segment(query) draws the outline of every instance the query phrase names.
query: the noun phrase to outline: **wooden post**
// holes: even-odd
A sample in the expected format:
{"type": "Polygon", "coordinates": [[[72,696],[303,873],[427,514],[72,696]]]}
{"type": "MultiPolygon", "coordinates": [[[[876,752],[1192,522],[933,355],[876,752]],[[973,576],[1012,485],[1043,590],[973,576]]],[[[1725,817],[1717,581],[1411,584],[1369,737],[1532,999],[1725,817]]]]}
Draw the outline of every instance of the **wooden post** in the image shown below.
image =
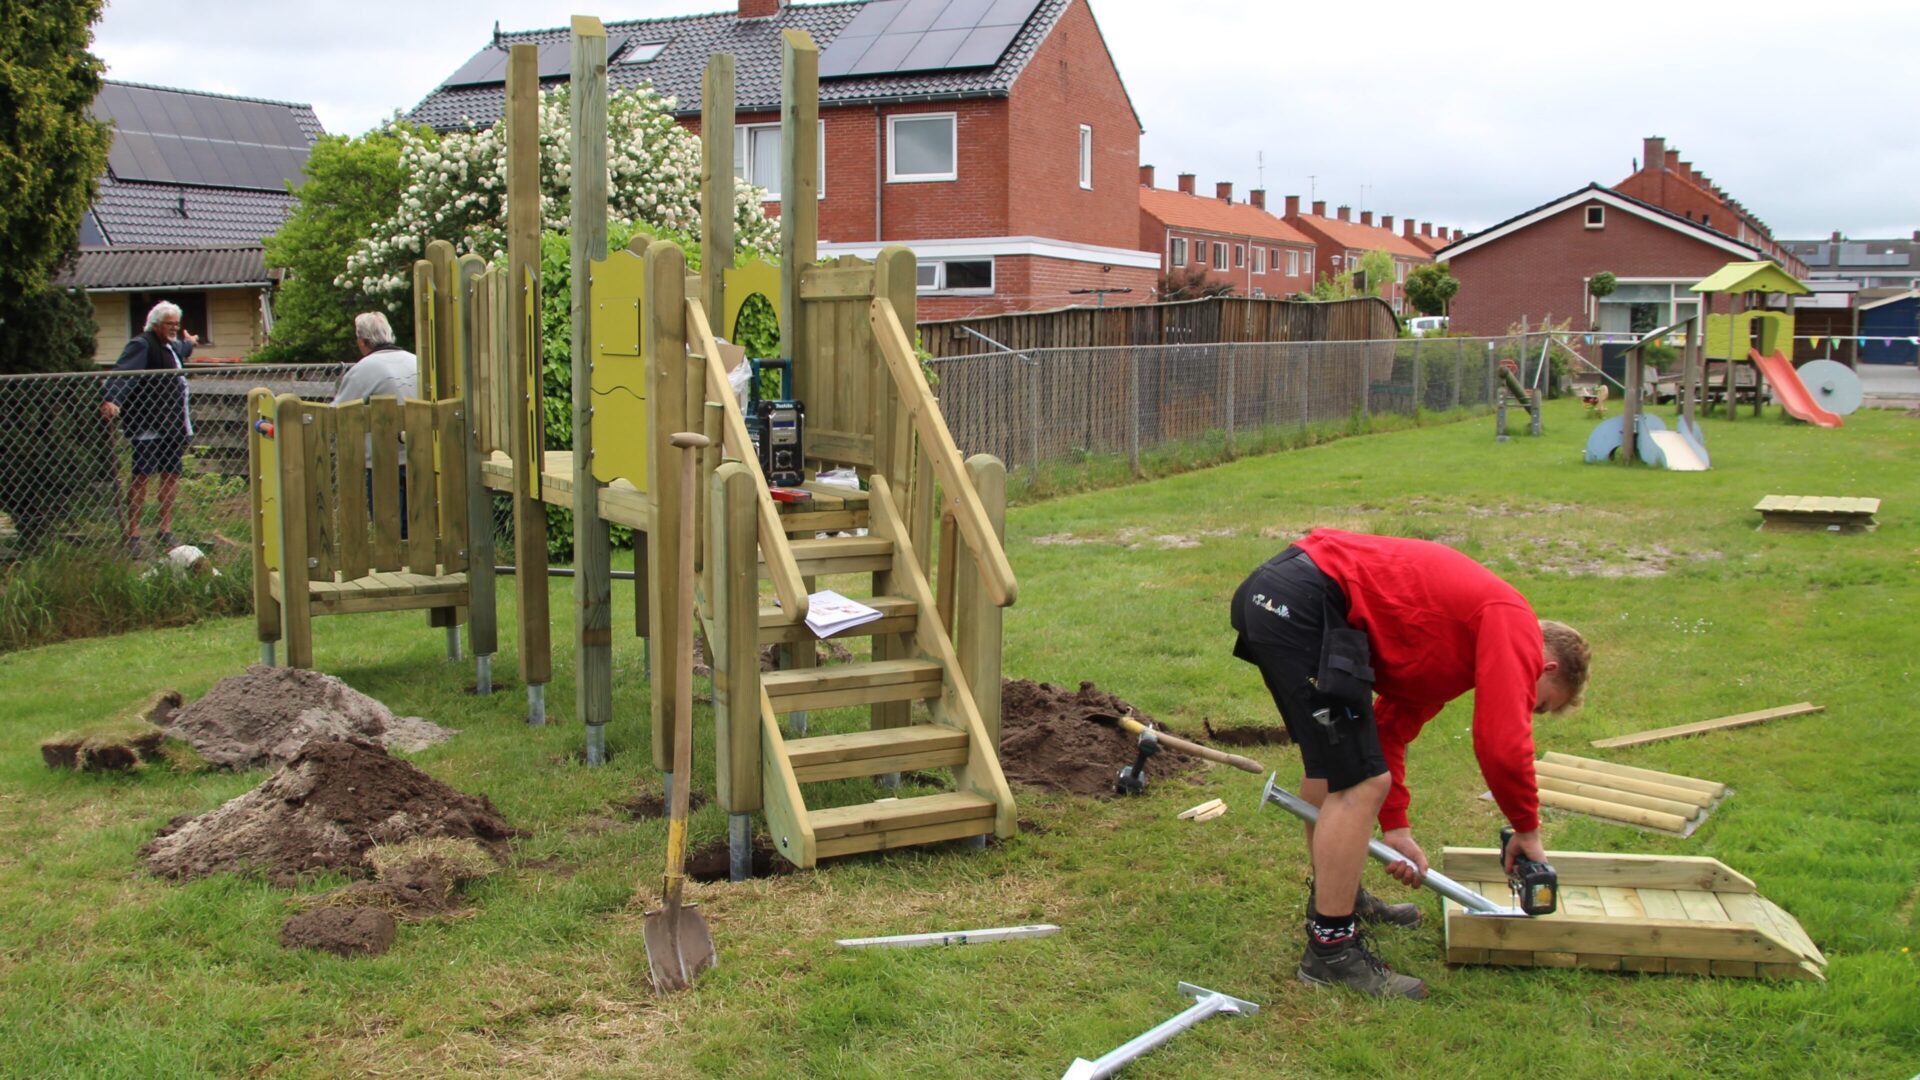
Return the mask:
{"type": "Polygon", "coordinates": [[[1621,462],[1630,466],[1636,459],[1637,442],[1636,435],[1636,426],[1641,410],[1643,363],[1640,347],[1634,347],[1627,350],[1624,380],[1626,385],[1622,413],[1622,439],[1621,462]]]}
{"type": "MultiPolygon", "coordinates": [[[[876,467],[905,498],[901,511],[906,514],[909,536],[924,575],[928,568],[933,509],[931,467],[922,470],[919,478],[914,475],[910,418],[902,401],[897,382],[890,373],[869,328],[862,351],[870,363],[872,372],[876,467]]],[[[909,249],[891,245],[880,252],[874,264],[874,295],[890,300],[904,327],[913,327],[917,300],[916,259],[909,249]]],[[[910,658],[913,653],[913,634],[875,634],[871,647],[874,661],[910,658]]],[[[902,727],[912,722],[909,702],[883,702],[870,706],[870,726],[875,729],[902,727]]],[[[874,574],[874,588],[878,594],[905,595],[904,583],[895,582],[891,571],[874,574]]],[[[803,643],[796,651],[811,651],[811,643],[803,643]]]]}
{"type": "MultiPolygon", "coordinates": [[[[1746,335],[1742,333],[1740,318],[1744,313],[1746,306],[1744,293],[1730,294],[1730,309],[1727,342],[1726,390],[1725,399],[1727,419],[1732,421],[1737,419],[1737,408],[1736,393],[1738,364],[1744,353],[1742,346],[1746,335]]],[[[1756,400],[1759,391],[1756,385],[1756,400]]]]}
{"type": "MultiPolygon", "coordinates": [[[[1704,314],[1698,314],[1690,324],[1683,349],[1682,374],[1680,389],[1680,415],[1684,426],[1696,424],[1697,396],[1696,378],[1701,365],[1704,339],[1704,314]]],[[[1698,310],[1704,310],[1704,304],[1700,304],[1698,310]]]]}
{"type": "Polygon", "coordinates": [[[758,540],[756,502],[759,497],[751,468],[739,462],[727,462],[714,471],[710,489],[709,567],[714,587],[711,643],[714,696],[716,799],[729,814],[747,814],[762,807],[762,744],[758,639],[759,605],[758,540]]]}
{"type": "Polygon", "coordinates": [[[302,403],[296,394],[287,393],[275,398],[274,424],[278,449],[280,511],[278,521],[282,587],[281,632],[286,644],[286,662],[289,667],[312,668],[307,515],[311,513],[311,499],[307,490],[306,453],[298,448],[304,437],[302,403]]]}
{"type": "Polygon", "coordinates": [[[274,643],[281,639],[280,604],[272,598],[269,571],[284,569],[282,551],[277,538],[283,506],[280,500],[277,431],[271,438],[257,426],[263,421],[270,426],[276,424],[276,408],[272,393],[262,387],[249,391],[247,412],[251,519],[253,523],[252,568],[257,640],[262,644],[262,662],[271,666],[274,643]]]}
{"type": "Polygon", "coordinates": [[[538,121],[538,47],[530,44],[513,45],[509,59],[506,122],[508,143],[508,345],[512,387],[509,401],[515,488],[513,498],[520,680],[527,686],[530,724],[545,723],[544,687],[551,679],[551,651],[546,539],[546,512],[540,496],[544,454],[541,399],[542,356],[540,327],[539,262],[540,215],[538,121]]]}
{"type": "Polygon", "coordinates": [[[817,259],[818,142],[817,138],[819,50],[808,33],[791,28],[782,33],[782,111],[781,285],[780,312],[783,354],[796,359],[794,374],[796,392],[804,400],[817,394],[810,371],[796,360],[800,343],[805,339],[800,288],[802,272],[817,259]]]}
{"type": "Polygon", "coordinates": [[[598,18],[575,15],[571,21],[572,43],[570,94],[572,185],[570,228],[573,468],[572,487],[575,579],[574,585],[577,656],[576,716],[585,728],[586,763],[592,767],[606,763],[605,726],[612,716],[611,577],[609,527],[598,513],[600,485],[593,474],[594,441],[592,380],[593,314],[590,298],[593,262],[607,258],[607,32],[598,18]]]}
{"type": "Polygon", "coordinates": [[[437,239],[427,245],[426,254],[432,269],[432,362],[429,367],[422,356],[423,376],[417,387],[421,398],[435,401],[457,396],[456,384],[458,367],[456,320],[453,292],[454,249],[451,243],[437,239]]]}
{"type": "MultiPolygon", "coordinates": [[[[1002,707],[1001,677],[1003,632],[1003,610],[992,602],[982,584],[977,560],[957,557],[952,563],[956,570],[954,608],[958,625],[955,646],[962,677],[971,691],[991,745],[997,757],[1000,744],[1002,707]]],[[[966,460],[966,469],[991,522],[995,536],[1004,543],[1006,508],[1006,467],[991,455],[976,455],[966,460]]]]}
{"type": "MultiPolygon", "coordinates": [[[[412,295],[414,318],[414,352],[416,359],[416,389],[432,387],[433,353],[435,345],[433,293],[434,289],[434,275],[431,261],[423,257],[412,264],[412,295]]],[[[430,250],[433,243],[447,243],[433,240],[428,246],[430,250]]]]}
{"type": "Polygon", "coordinates": [[[498,649],[495,559],[491,496],[481,482],[483,394],[480,377],[480,342],[488,333],[482,296],[486,280],[486,265],[478,255],[469,254],[460,258],[455,278],[456,307],[460,314],[458,325],[461,403],[467,417],[465,459],[467,502],[467,569],[469,585],[469,649],[484,674],[476,679],[477,692],[486,693],[490,682],[490,658],[498,649]]]}
{"type": "MultiPolygon", "coordinates": [[[[701,191],[702,298],[711,319],[721,319],[725,311],[725,270],[732,266],[735,247],[735,184],[734,137],[736,122],[734,57],[726,52],[710,55],[703,77],[701,119],[702,168],[701,191]]],[[[716,331],[723,337],[730,329],[722,326],[716,331]]]]}
{"type": "Polygon", "coordinates": [[[654,526],[647,545],[645,573],[648,579],[649,640],[663,647],[649,650],[652,741],[655,766],[666,771],[673,760],[671,712],[679,682],[692,676],[675,668],[671,646],[681,631],[675,624],[679,607],[679,526],[681,495],[679,452],[669,442],[672,426],[667,420],[685,417],[687,397],[685,353],[685,263],[683,250],[669,241],[655,241],[646,248],[644,273],[647,310],[643,348],[647,363],[652,415],[657,421],[649,432],[648,470],[655,509],[654,526]]]}

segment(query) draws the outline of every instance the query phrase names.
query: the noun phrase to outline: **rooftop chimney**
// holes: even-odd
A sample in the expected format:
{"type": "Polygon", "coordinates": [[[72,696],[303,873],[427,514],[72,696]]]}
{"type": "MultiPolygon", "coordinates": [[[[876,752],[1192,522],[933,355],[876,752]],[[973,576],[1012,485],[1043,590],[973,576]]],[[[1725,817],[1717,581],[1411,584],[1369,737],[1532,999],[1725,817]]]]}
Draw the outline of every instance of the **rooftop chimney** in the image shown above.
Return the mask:
{"type": "Polygon", "coordinates": [[[1350,220],[1350,216],[1351,208],[1346,205],[1342,205],[1337,208],[1337,219],[1344,222],[1350,220]]]}
{"type": "Polygon", "coordinates": [[[1414,237],[1416,233],[1416,224],[1414,219],[1405,219],[1403,222],[1403,235],[1410,239],[1414,237]]]}
{"type": "Polygon", "coordinates": [[[1196,178],[1194,173],[1180,173],[1178,177],[1178,191],[1190,195],[1195,194],[1195,186],[1196,178]]]}
{"type": "Polygon", "coordinates": [[[1664,166],[1665,145],[1663,137],[1648,137],[1643,139],[1643,159],[1646,163],[1645,168],[1651,171],[1660,171],[1664,166]]]}
{"type": "Polygon", "coordinates": [[[1830,243],[1840,243],[1842,240],[1842,235],[1840,231],[1836,230],[1831,233],[1830,243]]]}
{"type": "Polygon", "coordinates": [[[1432,222],[1421,222],[1419,231],[1422,236],[1432,237],[1432,222]]]}
{"type": "Polygon", "coordinates": [[[1380,222],[1380,227],[1388,232],[1392,231],[1394,219],[1392,215],[1382,215],[1380,222]]]}
{"type": "Polygon", "coordinates": [[[1290,219],[1299,217],[1299,210],[1300,200],[1297,195],[1289,195],[1285,197],[1284,205],[1285,207],[1285,217],[1290,219]]]}
{"type": "Polygon", "coordinates": [[[786,0],[738,0],[738,17],[743,19],[752,18],[767,18],[778,14],[786,5],[786,0]]]}
{"type": "Polygon", "coordinates": [[[1262,210],[1266,210],[1266,191],[1263,189],[1251,189],[1248,194],[1249,196],[1249,203],[1254,207],[1262,210]]]}
{"type": "Polygon", "coordinates": [[[1325,217],[1326,213],[1326,200],[1314,200],[1311,205],[1313,216],[1321,217],[1325,217]]]}
{"type": "Polygon", "coordinates": [[[1669,172],[1680,171],[1679,150],[1669,149],[1664,152],[1662,164],[1662,169],[1669,172]]]}
{"type": "Polygon", "coordinates": [[[1233,186],[1231,182],[1216,182],[1216,198],[1231,203],[1233,186]]]}
{"type": "Polygon", "coordinates": [[[1140,166],[1140,186],[1150,188],[1154,187],[1154,166],[1150,164],[1144,164],[1140,166]]]}
{"type": "Polygon", "coordinates": [[[1360,223],[1365,226],[1372,226],[1373,220],[1373,211],[1360,211],[1360,223]]]}

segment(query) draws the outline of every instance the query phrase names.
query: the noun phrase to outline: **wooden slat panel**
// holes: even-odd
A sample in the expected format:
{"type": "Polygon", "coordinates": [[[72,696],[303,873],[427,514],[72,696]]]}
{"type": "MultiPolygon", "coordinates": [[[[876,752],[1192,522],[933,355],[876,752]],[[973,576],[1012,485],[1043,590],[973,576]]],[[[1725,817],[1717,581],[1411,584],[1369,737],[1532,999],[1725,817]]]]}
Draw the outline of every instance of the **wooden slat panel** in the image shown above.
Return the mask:
{"type": "Polygon", "coordinates": [[[967,819],[987,819],[989,828],[995,805],[983,797],[967,792],[950,792],[920,798],[885,800],[879,802],[811,811],[809,816],[817,839],[826,840],[857,833],[893,831],[967,819]]]}
{"type": "Polygon", "coordinates": [[[436,404],[440,476],[439,514],[441,525],[441,564],[447,572],[464,571],[468,566],[468,496],[467,485],[468,419],[466,402],[459,400],[448,400],[436,404]]]}
{"type": "Polygon", "coordinates": [[[1807,702],[1745,713],[1699,722],[1663,728],[1610,738],[1592,741],[1590,745],[1599,748],[1622,748],[1707,732],[1753,725],[1767,720],[1822,712],[1824,707],[1807,702]]]}
{"type": "Polygon", "coordinates": [[[1561,886],[1559,893],[1559,901],[1560,909],[1570,915],[1589,917],[1606,917],[1612,914],[1607,908],[1595,886],[1561,886]]]}
{"type": "Polygon", "coordinates": [[[408,539],[405,543],[407,568],[413,573],[429,575],[434,574],[438,561],[438,480],[435,464],[434,430],[435,406],[429,401],[409,400],[403,406],[407,433],[406,450],[408,539]]]}
{"type": "Polygon", "coordinates": [[[370,568],[375,571],[397,570],[402,566],[400,531],[401,514],[399,504],[400,436],[404,422],[398,399],[383,396],[367,399],[368,426],[372,436],[371,452],[372,498],[368,511],[371,521],[370,568]]]}
{"type": "Polygon", "coordinates": [[[1575,966],[1585,970],[1607,971],[1616,972],[1623,969],[1624,958],[1616,955],[1610,955],[1582,953],[1577,955],[1575,966]]]}
{"type": "Polygon", "coordinates": [[[1677,920],[1688,919],[1689,915],[1675,890],[1641,887],[1636,892],[1640,904],[1647,918],[1677,920]]]}
{"type": "Polygon", "coordinates": [[[1679,901],[1690,919],[1697,921],[1718,923],[1731,921],[1719,899],[1715,893],[1698,890],[1676,890],[1679,901]]]}
{"type": "Polygon", "coordinates": [[[1816,963],[1823,966],[1828,961],[1817,945],[1806,932],[1803,926],[1789,913],[1764,897],[1760,899],[1777,928],[1785,932],[1788,941],[1796,950],[1816,963]]]}
{"type": "Polygon", "coordinates": [[[1662,974],[1667,972],[1667,959],[1663,957],[1651,956],[1622,956],[1622,969],[1631,972],[1662,974]]]}
{"type": "Polygon", "coordinates": [[[919,827],[852,835],[833,840],[816,839],[816,849],[819,856],[824,857],[893,849],[990,834],[994,831],[994,820],[990,816],[968,818],[919,827]]]}
{"type": "Polygon", "coordinates": [[[364,403],[356,402],[334,407],[338,528],[338,568],[343,578],[350,580],[366,575],[369,567],[367,491],[365,461],[368,417],[364,403]]]}
{"type": "MultiPolygon", "coordinates": [[[[1684,888],[1722,891],[1756,892],[1753,881],[1709,857],[1639,855],[1591,852],[1549,851],[1549,860],[1555,867],[1562,885],[1602,885],[1623,887],[1684,888]]],[[[1442,853],[1442,870],[1457,880],[1504,877],[1497,848],[1445,847],[1442,853]]]]}
{"type": "Polygon", "coordinates": [[[1459,947],[1621,955],[1657,955],[1671,958],[1682,957],[1798,963],[1798,955],[1752,927],[1723,921],[1649,919],[1636,921],[1565,916],[1528,919],[1454,917],[1449,942],[1459,947]]]}
{"type": "Polygon", "coordinates": [[[865,731],[787,740],[788,759],[798,768],[841,761],[966,746],[966,734],[960,730],[940,725],[917,725],[909,727],[880,731],[865,731]]]}
{"type": "Polygon", "coordinates": [[[1604,886],[1598,886],[1597,891],[1606,914],[1618,918],[1646,918],[1648,913],[1643,906],[1638,893],[1635,889],[1604,886]]]}
{"type": "Polygon", "coordinates": [[[308,476],[305,505],[308,569],[309,580],[332,581],[335,569],[337,533],[332,444],[333,406],[303,401],[300,407],[303,464],[308,476]]]}

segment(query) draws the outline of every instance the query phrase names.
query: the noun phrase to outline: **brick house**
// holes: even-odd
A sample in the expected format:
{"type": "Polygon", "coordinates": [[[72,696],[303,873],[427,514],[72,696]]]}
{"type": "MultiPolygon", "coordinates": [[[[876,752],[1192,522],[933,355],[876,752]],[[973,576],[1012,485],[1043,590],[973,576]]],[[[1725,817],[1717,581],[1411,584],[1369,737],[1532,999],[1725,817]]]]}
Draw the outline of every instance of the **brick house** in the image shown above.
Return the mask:
{"type": "Polygon", "coordinates": [[[263,238],[277,231],[297,201],[290,188],[301,184],[308,152],[325,131],[309,105],[107,81],[91,106],[91,114],[114,128],[107,171],[80,226],[78,258],[57,277],[58,285],[83,287],[94,306],[97,362],[112,363],[129,338],[140,332],[152,304],[165,299],[182,307],[182,327],[201,339],[193,359],[239,360],[264,344],[272,324],[271,279],[264,262],[263,238]]]}
{"type": "MultiPolygon", "coordinates": [[[[780,42],[784,29],[805,29],[821,49],[819,251],[870,257],[888,243],[908,244],[920,256],[920,317],[932,319],[1059,307],[1085,301],[1075,290],[1126,288],[1135,303],[1152,298],[1159,256],[1139,249],[1138,161],[1141,127],[1087,0],[1006,0],[952,6],[940,0],[882,0],[806,5],[776,0],[740,0],[734,12],[608,23],[610,88],[649,83],[675,100],[678,122],[697,132],[701,76],[709,54],[728,51],[736,57],[736,172],[768,191],[768,213],[778,214],[780,42]],[[943,21],[965,18],[974,29],[944,27],[943,21]]],[[[543,46],[542,79],[565,79],[565,29],[503,33],[413,109],[408,118],[443,129],[496,122],[502,109],[505,47],[529,41],[543,46]]]]}
{"type": "Polygon", "coordinates": [[[1435,255],[1461,283],[1450,309],[1452,331],[1475,335],[1499,335],[1524,318],[1535,326],[1546,318],[1608,333],[1643,332],[1696,312],[1698,298],[1689,288],[1730,261],[1764,259],[1762,251],[1694,220],[1594,183],[1451,244],[1435,255]],[[1617,276],[1617,291],[1598,303],[1588,292],[1588,281],[1603,270],[1617,276]]]}
{"type": "MultiPolygon", "coordinates": [[[[1403,220],[1402,238],[1426,252],[1431,256],[1455,240],[1463,238],[1465,234],[1458,229],[1450,230],[1444,227],[1437,228],[1429,222],[1420,222],[1416,232],[1416,222],[1411,218],[1403,220]]],[[[1382,224],[1390,228],[1392,219],[1388,216],[1382,224]]]]}
{"type": "Polygon", "coordinates": [[[1760,252],[1762,257],[1780,264],[1785,271],[1804,280],[1809,269],[1786,244],[1774,240],[1768,227],[1744,206],[1688,162],[1680,159],[1680,150],[1668,148],[1663,137],[1654,136],[1643,139],[1643,155],[1634,173],[1612,187],[1620,194],[1660,208],[1713,229],[1760,252]]]}
{"type": "Polygon", "coordinates": [[[1362,258],[1371,251],[1385,251],[1393,258],[1394,280],[1379,294],[1391,304],[1395,314],[1407,313],[1404,282],[1414,267],[1435,261],[1433,253],[1417,243],[1393,231],[1393,216],[1385,216],[1377,226],[1372,211],[1362,211],[1357,220],[1352,220],[1350,207],[1340,205],[1335,216],[1327,217],[1325,200],[1313,201],[1310,213],[1301,213],[1299,196],[1286,196],[1284,221],[1313,241],[1317,255],[1315,274],[1336,277],[1358,267],[1362,258]]]}
{"type": "Polygon", "coordinates": [[[1155,188],[1153,165],[1140,167],[1140,247],[1160,251],[1162,279],[1184,272],[1208,283],[1228,283],[1239,296],[1284,298],[1312,287],[1315,247],[1310,239],[1266,210],[1264,190],[1251,191],[1247,203],[1234,203],[1231,183],[1220,182],[1212,199],[1196,194],[1194,174],[1179,174],[1177,191],[1155,188]]]}

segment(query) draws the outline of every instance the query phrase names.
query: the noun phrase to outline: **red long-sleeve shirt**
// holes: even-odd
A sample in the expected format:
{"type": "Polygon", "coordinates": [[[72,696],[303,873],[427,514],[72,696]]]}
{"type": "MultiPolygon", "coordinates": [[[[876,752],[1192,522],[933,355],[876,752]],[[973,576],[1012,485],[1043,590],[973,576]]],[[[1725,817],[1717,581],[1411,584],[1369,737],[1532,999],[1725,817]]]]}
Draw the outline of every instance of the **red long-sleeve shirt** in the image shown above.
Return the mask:
{"type": "Polygon", "coordinates": [[[1474,752],[1496,803],[1517,831],[1533,831],[1539,824],[1531,718],[1545,655],[1537,616],[1518,591],[1469,557],[1438,543],[1321,529],[1296,542],[1348,596],[1348,622],[1368,635],[1375,674],[1375,720],[1393,784],[1378,819],[1383,830],[1407,827],[1411,796],[1405,782],[1406,747],[1445,704],[1471,689],[1475,694],[1472,728],[1474,752]]]}

